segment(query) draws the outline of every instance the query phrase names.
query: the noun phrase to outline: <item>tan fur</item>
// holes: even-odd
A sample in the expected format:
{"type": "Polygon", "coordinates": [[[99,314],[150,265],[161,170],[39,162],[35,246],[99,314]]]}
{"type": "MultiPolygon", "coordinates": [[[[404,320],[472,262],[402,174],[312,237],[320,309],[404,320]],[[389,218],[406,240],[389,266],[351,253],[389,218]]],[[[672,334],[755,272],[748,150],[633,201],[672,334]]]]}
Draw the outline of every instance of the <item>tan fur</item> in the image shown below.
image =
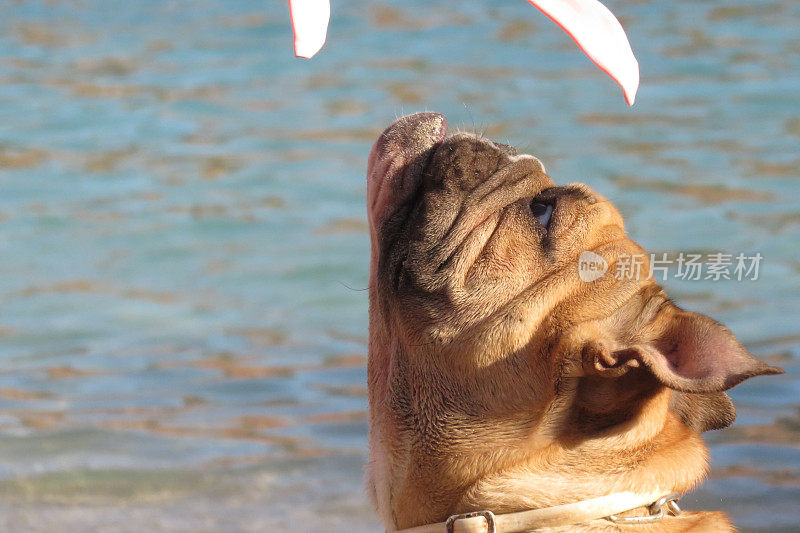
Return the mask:
{"type": "MultiPolygon", "coordinates": [[[[617,279],[611,274],[589,284],[578,277],[577,256],[588,249],[604,257],[612,268],[621,256],[644,253],[626,234],[621,217],[612,204],[582,184],[556,189],[539,161],[473,135],[458,134],[444,140],[446,124],[442,116],[429,113],[402,118],[381,136],[370,155],[368,182],[372,245],[369,358],[370,450],[366,483],[386,528],[398,529],[445,520],[451,514],[483,509],[504,513],[569,503],[618,491],[688,491],[698,484],[707,472],[709,458],[698,431],[729,424],[733,415],[721,391],[752,375],[778,372],[751,358],[720,324],[675,307],[651,278],[617,279]],[[556,210],[547,229],[538,226],[529,209],[533,197],[556,203],[556,210]],[[702,359],[708,351],[721,354],[711,361],[702,359]]],[[[603,521],[579,526],[583,531],[732,531],[727,518],[717,513],[686,513],[652,526],[618,527],[603,521]]]]}

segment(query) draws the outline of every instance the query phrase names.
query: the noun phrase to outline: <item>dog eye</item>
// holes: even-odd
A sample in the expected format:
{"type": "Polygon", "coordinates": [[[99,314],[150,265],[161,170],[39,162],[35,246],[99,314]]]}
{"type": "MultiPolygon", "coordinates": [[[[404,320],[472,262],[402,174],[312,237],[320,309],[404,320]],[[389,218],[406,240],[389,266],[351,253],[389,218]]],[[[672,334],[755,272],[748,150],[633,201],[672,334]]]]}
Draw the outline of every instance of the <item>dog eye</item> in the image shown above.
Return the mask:
{"type": "Polygon", "coordinates": [[[550,220],[553,210],[553,206],[548,204],[543,203],[535,201],[531,203],[530,208],[533,215],[542,225],[542,226],[546,228],[550,220]]]}

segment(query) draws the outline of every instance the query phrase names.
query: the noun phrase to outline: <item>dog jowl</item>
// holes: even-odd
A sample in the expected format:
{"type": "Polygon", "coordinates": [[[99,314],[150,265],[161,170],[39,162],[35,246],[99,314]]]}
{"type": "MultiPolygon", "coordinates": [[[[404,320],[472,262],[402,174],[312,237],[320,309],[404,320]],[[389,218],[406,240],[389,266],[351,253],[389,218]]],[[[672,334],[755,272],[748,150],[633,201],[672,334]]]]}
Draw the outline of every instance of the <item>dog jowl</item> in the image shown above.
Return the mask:
{"type": "MultiPolygon", "coordinates": [[[[369,368],[370,448],[367,483],[380,516],[389,530],[443,521],[452,514],[485,509],[505,513],[571,503],[620,491],[682,493],[697,485],[708,469],[707,451],[699,434],[730,425],[736,413],[725,391],[749,377],[782,372],[752,357],[724,326],[707,317],[678,308],[652,278],[633,279],[595,274],[612,267],[621,256],[647,255],[626,233],[621,215],[610,202],[583,184],[555,185],[538,159],[471,133],[448,134],[445,117],[431,112],[399,118],[376,141],[368,161],[368,211],[371,235],[369,368]]],[[[664,519],[647,531],[725,530],[731,527],[720,513],[685,513],[664,519]]]]}

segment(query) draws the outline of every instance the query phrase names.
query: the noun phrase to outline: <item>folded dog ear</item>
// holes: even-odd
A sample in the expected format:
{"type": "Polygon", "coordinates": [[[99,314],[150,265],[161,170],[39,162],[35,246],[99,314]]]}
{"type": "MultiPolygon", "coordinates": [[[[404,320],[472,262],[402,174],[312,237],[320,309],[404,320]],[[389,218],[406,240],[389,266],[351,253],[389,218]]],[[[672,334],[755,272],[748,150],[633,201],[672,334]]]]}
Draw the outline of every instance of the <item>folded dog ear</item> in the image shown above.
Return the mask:
{"type": "Polygon", "coordinates": [[[591,403],[606,397],[597,393],[608,388],[602,386],[602,382],[619,383],[630,395],[634,389],[648,390],[655,382],[674,390],[669,407],[689,429],[698,432],[728,427],[734,420],[737,413],[729,397],[723,392],[748,378],[759,375],[780,374],[784,371],[768,365],[750,355],[729,330],[717,322],[703,315],[684,311],[668,301],[641,294],[639,298],[633,298],[610,318],[587,331],[592,332],[591,340],[582,344],[582,372],[584,376],[593,376],[613,379],[584,380],[583,387],[590,391],[584,395],[583,409],[592,409],[591,403]],[[625,382],[618,379],[633,369],[651,375],[656,381],[625,376],[625,382]]]}
{"type": "Polygon", "coordinates": [[[613,349],[607,349],[608,343],[586,345],[583,354],[584,369],[612,377],[622,374],[630,367],[642,366],[648,369],[660,383],[674,390],[691,393],[708,393],[724,391],[749,378],[760,375],[783,374],[783,370],[770,366],[754,357],[740,344],[729,330],[707,316],[685,311],[670,304],[661,308],[654,320],[644,327],[644,331],[629,336],[639,341],[625,345],[616,341],[613,349]]]}
{"type": "Polygon", "coordinates": [[[752,356],[737,340],[729,330],[717,322],[705,316],[675,308],[674,315],[664,333],[641,354],[641,361],[663,384],[673,389],[688,392],[717,392],[729,389],[747,379],[758,375],[781,374],[783,370],[768,365],[752,356]]]}

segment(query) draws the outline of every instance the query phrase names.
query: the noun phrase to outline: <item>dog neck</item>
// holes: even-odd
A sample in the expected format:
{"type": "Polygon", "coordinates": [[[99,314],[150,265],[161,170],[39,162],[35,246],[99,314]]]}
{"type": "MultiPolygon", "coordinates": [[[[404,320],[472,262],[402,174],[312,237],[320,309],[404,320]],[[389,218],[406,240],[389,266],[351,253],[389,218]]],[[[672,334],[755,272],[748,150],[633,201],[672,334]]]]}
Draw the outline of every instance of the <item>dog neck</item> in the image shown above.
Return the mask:
{"type": "Polygon", "coordinates": [[[669,410],[670,390],[662,389],[646,400],[638,414],[626,422],[587,438],[579,433],[555,436],[549,433],[555,427],[577,427],[574,409],[565,409],[565,405],[574,403],[574,392],[563,391],[548,409],[550,414],[534,438],[518,447],[520,456],[512,466],[478,481],[464,493],[459,508],[477,508],[491,501],[498,513],[547,507],[593,498],[613,492],[631,492],[640,494],[677,492],[684,493],[695,487],[705,475],[708,467],[707,450],[700,437],[686,428],[669,410]]]}
{"type": "MultiPolygon", "coordinates": [[[[699,436],[691,431],[670,411],[670,389],[656,385],[636,397],[637,412],[607,428],[587,427],[580,412],[587,409],[586,420],[608,419],[615,422],[620,418],[614,410],[598,414],[591,405],[583,406],[581,397],[602,397],[605,391],[593,389],[597,384],[578,378],[566,378],[548,401],[540,395],[521,405],[516,399],[527,384],[539,382],[547,371],[509,359],[500,364],[475,371],[476,375],[461,372],[458,381],[433,358],[418,357],[406,352],[397,341],[389,343],[393,356],[382,361],[388,365],[379,368],[376,357],[370,360],[370,404],[373,415],[370,426],[372,451],[369,482],[373,484],[373,496],[385,522],[399,528],[440,521],[453,514],[485,509],[500,514],[564,505],[619,492],[650,494],[684,493],[698,484],[707,470],[707,451],[699,436]],[[489,383],[498,387],[482,394],[486,409],[505,415],[488,419],[480,413],[470,413],[470,398],[489,383]]],[[[370,340],[380,342],[382,335],[374,335],[370,340]]],[[[372,333],[386,333],[376,328],[372,333]]]]}

